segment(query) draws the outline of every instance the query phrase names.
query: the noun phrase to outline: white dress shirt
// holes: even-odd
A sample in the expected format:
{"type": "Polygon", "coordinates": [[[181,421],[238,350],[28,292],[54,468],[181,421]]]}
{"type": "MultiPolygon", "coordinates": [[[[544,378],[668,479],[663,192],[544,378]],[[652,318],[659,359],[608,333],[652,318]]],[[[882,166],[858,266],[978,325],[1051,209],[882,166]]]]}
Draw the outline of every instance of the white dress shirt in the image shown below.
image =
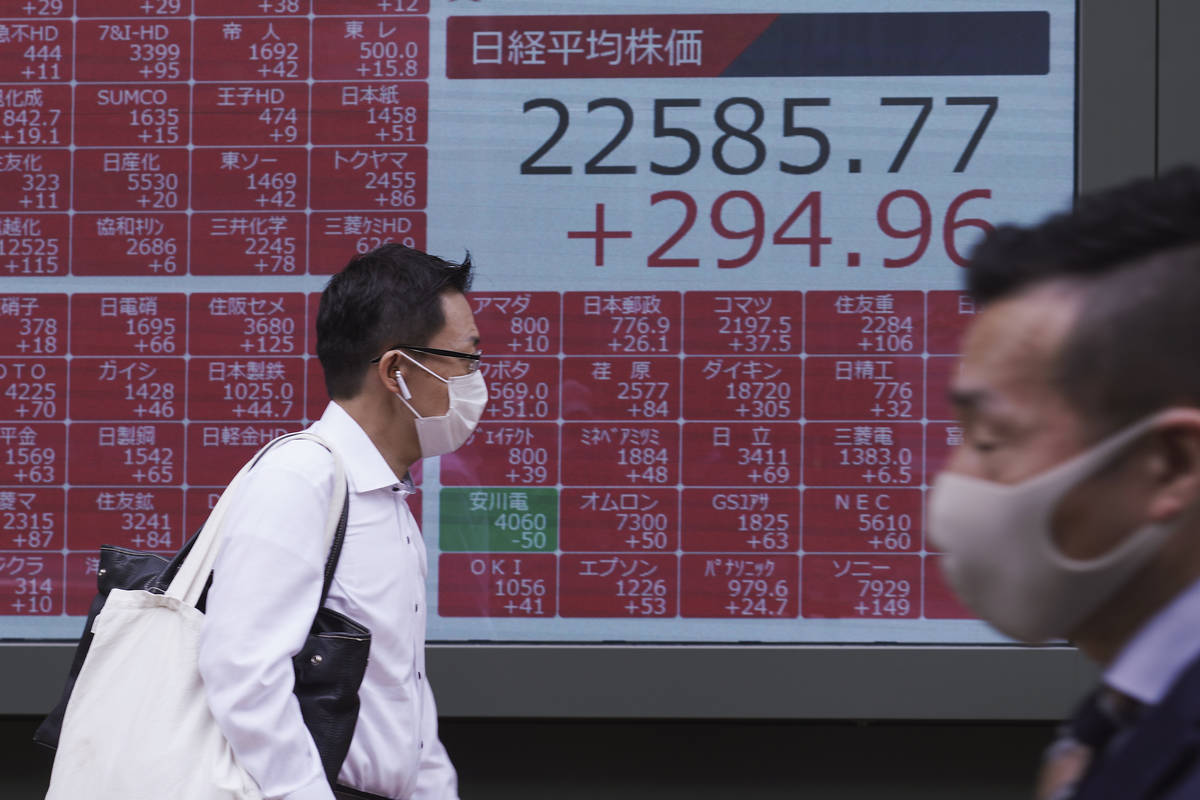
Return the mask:
{"type": "Polygon", "coordinates": [[[1155,705],[1163,700],[1176,680],[1190,664],[1200,657],[1200,637],[1197,633],[1197,627],[1200,622],[1200,580],[1177,596],[1137,631],[1121,650],[1105,672],[1104,677],[1105,684],[1147,705],[1155,705]]]}
{"type": "MultiPolygon", "coordinates": [[[[223,540],[208,597],[198,660],[209,704],[238,761],[258,783],[266,797],[293,800],[333,800],[316,748],[303,722],[295,695],[292,657],[302,648],[318,607],[326,559],[325,524],[333,493],[333,464],[330,452],[314,442],[302,440],[274,447],[249,474],[223,522],[223,540]]],[[[457,776],[438,737],[436,707],[425,672],[426,586],[427,560],[423,538],[406,502],[412,484],[400,482],[360,426],[336,403],[329,403],[321,419],[309,427],[337,449],[346,467],[350,508],[344,544],[326,606],[364,625],[372,634],[369,662],[359,693],[361,707],[349,752],[338,777],[341,784],[396,800],[457,800],[457,776]]]]}

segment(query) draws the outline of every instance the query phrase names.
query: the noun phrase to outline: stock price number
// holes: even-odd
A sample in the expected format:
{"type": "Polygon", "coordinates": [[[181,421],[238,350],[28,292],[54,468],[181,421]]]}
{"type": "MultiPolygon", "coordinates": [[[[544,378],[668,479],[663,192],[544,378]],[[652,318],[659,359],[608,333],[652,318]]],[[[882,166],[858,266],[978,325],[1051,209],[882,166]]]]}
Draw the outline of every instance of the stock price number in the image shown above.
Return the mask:
{"type": "Polygon", "coordinates": [[[377,206],[391,208],[412,208],[416,206],[419,198],[418,191],[419,183],[417,173],[405,170],[377,171],[369,170],[365,172],[366,180],[364,187],[368,190],[379,190],[379,194],[374,198],[377,206]]]}
{"type": "Polygon", "coordinates": [[[296,208],[298,201],[297,189],[299,182],[297,174],[293,172],[269,172],[247,174],[247,191],[260,193],[252,201],[260,208],[296,208]]]}
{"type": "Polygon", "coordinates": [[[126,255],[153,259],[148,265],[153,273],[175,274],[178,268],[177,256],[178,252],[178,240],[172,237],[160,237],[153,236],[144,238],[126,238],[126,255]]]}
{"type": "Polygon", "coordinates": [[[22,340],[14,346],[23,354],[42,355],[53,355],[59,353],[58,320],[50,317],[21,317],[18,329],[18,334],[22,340]]]}
{"type": "Polygon", "coordinates": [[[299,74],[299,62],[300,56],[299,45],[294,42],[273,41],[271,42],[251,43],[249,47],[250,55],[248,60],[262,63],[256,70],[262,78],[297,78],[299,74]]]}
{"type": "Polygon", "coordinates": [[[126,189],[132,193],[139,193],[135,202],[143,209],[168,210],[179,208],[180,200],[180,182],[179,175],[174,173],[148,172],[128,173],[126,179],[126,189]]]}
{"type": "Polygon", "coordinates": [[[274,383],[265,381],[237,381],[223,384],[221,388],[221,401],[235,404],[231,412],[236,418],[267,419],[283,418],[290,414],[295,403],[295,387],[289,382],[274,383]]]}
{"type": "Polygon", "coordinates": [[[912,586],[910,581],[902,579],[859,578],[858,602],[853,608],[860,616],[887,617],[908,617],[914,610],[911,602],[912,586]]]}
{"type": "Polygon", "coordinates": [[[63,110],[55,108],[42,109],[38,108],[6,108],[0,118],[6,131],[0,138],[4,143],[18,146],[41,145],[61,145],[57,126],[63,110]]]}
{"type": "MultiPolygon", "coordinates": [[[[756,259],[764,245],[804,247],[809,267],[822,266],[825,247],[835,244],[822,225],[822,191],[805,191],[781,209],[766,208],[760,198],[748,190],[730,190],[702,202],[686,191],[667,190],[651,193],[649,205],[675,209],[677,228],[647,256],[647,267],[701,267],[698,251],[708,249],[687,239],[703,212],[713,233],[726,240],[747,242],[742,252],[714,258],[717,268],[739,268],[756,259]]],[[[992,230],[988,220],[966,214],[966,203],[992,198],[991,189],[977,188],[960,193],[943,208],[934,208],[922,193],[909,188],[890,191],[877,202],[874,217],[879,230],[890,239],[913,241],[911,249],[888,254],[880,260],[884,268],[902,268],[916,263],[927,253],[935,233],[940,233],[945,256],[961,266],[967,263],[956,238],[963,230],[992,230]]],[[[762,103],[750,97],[733,97],[718,104],[711,120],[717,129],[707,150],[716,169],[728,175],[747,176],[767,167],[768,142],[759,134],[767,115],[762,103]]],[[[800,111],[811,115],[833,103],[826,98],[784,98],[782,106],[782,140],[770,146],[786,148],[788,156],[801,149],[809,159],[802,164],[782,158],[775,161],[778,171],[790,175],[811,175],[827,169],[833,148],[828,135],[819,128],[800,124],[800,111]]],[[[683,156],[667,163],[651,160],[649,170],[656,175],[679,176],[697,167],[705,150],[699,134],[690,127],[668,124],[668,114],[702,107],[697,98],[654,99],[652,139],[676,140],[671,147],[683,156]]],[[[588,114],[605,108],[619,111],[621,122],[614,136],[583,165],[584,174],[615,175],[639,173],[639,164],[614,162],[615,152],[635,128],[635,113],[628,101],[610,97],[590,101],[588,114]]],[[[525,113],[547,108],[557,115],[557,126],[546,140],[520,164],[521,175],[565,175],[574,173],[574,165],[550,162],[553,148],[568,134],[571,113],[561,100],[539,97],[524,103],[525,113]]],[[[916,109],[915,117],[887,166],[887,173],[900,173],[936,105],[933,97],[881,97],[881,107],[916,109]]],[[[998,97],[948,97],[945,106],[976,106],[983,110],[977,125],[952,167],[953,173],[965,173],[998,107],[998,97]]],[[[568,238],[596,238],[597,266],[603,266],[603,238],[631,238],[632,231],[603,230],[603,204],[597,204],[596,231],[568,231],[568,238]]],[[[860,267],[863,253],[854,251],[845,253],[847,267],[860,267]]],[[[848,158],[849,173],[862,173],[863,159],[848,158]]]]}
{"type": "Polygon", "coordinates": [[[168,515],[164,513],[146,512],[139,511],[135,512],[121,512],[121,530],[130,534],[130,540],[134,547],[152,549],[169,548],[173,547],[170,521],[168,515]]]}
{"type": "Polygon", "coordinates": [[[136,381],[125,384],[124,401],[137,404],[132,413],[139,419],[147,417],[158,419],[166,419],[175,417],[175,407],[176,389],[174,383],[153,381],[136,381]]]}
{"type": "Polygon", "coordinates": [[[852,446],[838,449],[838,465],[845,467],[861,468],[861,478],[867,483],[884,485],[909,483],[913,478],[913,454],[911,448],[903,447],[895,449],[875,446],[852,446]]]}
{"type": "Polygon", "coordinates": [[[270,106],[265,108],[255,118],[272,130],[267,134],[275,143],[284,144],[295,143],[299,137],[299,115],[296,107],[288,107],[270,106]]]}
{"type": "Polygon", "coordinates": [[[136,136],[144,145],[167,145],[180,143],[180,121],[179,108],[136,108],[129,111],[129,121],[130,127],[141,130],[136,136]]]}
{"type": "Polygon", "coordinates": [[[790,317],[748,313],[740,316],[718,315],[718,335],[729,338],[728,346],[736,352],[748,354],[758,353],[789,352],[792,346],[792,321],[790,317]]]}
{"type": "Polygon", "coordinates": [[[6,259],[0,263],[9,275],[54,275],[59,273],[60,265],[59,258],[60,248],[59,239],[24,236],[19,237],[0,237],[0,259],[6,259]]]}
{"type": "MultiPolygon", "coordinates": [[[[717,257],[714,262],[719,269],[739,268],[752,262],[767,243],[777,246],[800,246],[807,250],[807,262],[810,267],[822,267],[823,248],[834,244],[835,239],[824,234],[822,223],[822,191],[809,191],[777,224],[773,221],[768,225],[769,211],[754,193],[743,190],[731,190],[718,195],[708,207],[706,216],[711,230],[723,239],[746,242],[744,251],[729,258],[717,257]]],[[[972,189],[958,195],[950,202],[941,218],[940,228],[935,222],[935,212],[924,195],[916,190],[898,189],[886,194],[876,206],[875,220],[880,232],[893,240],[914,240],[911,251],[882,257],[882,266],[891,269],[911,266],[925,256],[936,232],[940,233],[941,243],[947,258],[960,266],[966,266],[967,260],[958,245],[957,236],[960,231],[974,229],[986,232],[992,230],[992,224],[983,218],[963,216],[965,204],[973,200],[991,199],[990,189],[972,189]],[[914,226],[904,222],[904,218],[914,216],[918,220],[914,226]]],[[[647,267],[698,268],[702,261],[684,242],[697,223],[701,206],[691,193],[677,190],[663,190],[650,195],[650,207],[668,203],[681,207],[682,217],[674,231],[646,258],[647,267]],[[674,251],[677,246],[684,247],[684,252],[674,251]]],[[[861,252],[846,253],[846,266],[861,266],[861,252]]],[[[597,230],[592,232],[572,232],[599,236],[613,232],[597,230]]]]}
{"type": "Polygon", "coordinates": [[[29,63],[19,72],[26,80],[41,81],[56,81],[61,80],[61,74],[60,65],[63,59],[63,51],[61,45],[35,44],[27,47],[22,53],[22,58],[29,63]]]}
{"type": "Polygon", "coordinates": [[[158,484],[164,484],[171,483],[174,479],[174,449],[167,447],[136,446],[124,448],[122,464],[128,467],[137,467],[132,476],[138,482],[143,482],[158,484]]]}
{"type": "Polygon", "coordinates": [[[738,514],[737,532],[751,534],[747,540],[752,549],[777,551],[790,549],[790,514],[777,512],[750,512],[738,514]]]}
{"type": "Polygon", "coordinates": [[[551,323],[549,318],[542,316],[531,317],[519,316],[514,316],[510,319],[509,332],[513,337],[510,347],[533,353],[542,353],[549,352],[551,344],[550,337],[551,323]]]}
{"type": "Polygon", "coordinates": [[[512,545],[522,550],[532,550],[541,551],[547,549],[549,541],[548,532],[548,519],[546,514],[541,512],[527,513],[513,511],[500,514],[493,519],[493,526],[507,534],[512,545]]]}
{"type": "Polygon", "coordinates": [[[872,382],[874,387],[874,403],[869,410],[873,416],[890,419],[909,418],[914,417],[913,402],[913,386],[910,381],[878,380],[872,382]]]}
{"type": "Polygon", "coordinates": [[[508,449],[507,458],[509,469],[506,475],[510,481],[525,484],[544,484],[548,482],[549,476],[549,454],[547,448],[541,447],[513,447],[508,449]]]}
{"type": "Polygon", "coordinates": [[[2,517],[4,530],[9,534],[11,546],[20,549],[44,549],[52,546],[55,536],[55,525],[54,516],[52,512],[4,511],[2,517]]]}
{"type": "Polygon", "coordinates": [[[175,336],[177,329],[176,320],[171,318],[149,317],[139,317],[127,319],[124,334],[131,337],[139,337],[134,347],[140,353],[149,353],[159,355],[168,355],[176,352],[176,344],[175,336]]]}
{"type": "Polygon", "coordinates": [[[181,66],[182,50],[180,44],[173,42],[156,42],[152,43],[132,43],[128,45],[129,62],[142,65],[137,71],[145,80],[178,80],[181,75],[181,66]]]}
{"type": "Polygon", "coordinates": [[[242,334],[244,338],[241,347],[246,353],[272,354],[293,352],[295,348],[295,320],[287,317],[273,317],[243,317],[242,334]]]}
{"type": "Polygon", "coordinates": [[[43,17],[50,16],[57,16],[62,14],[64,10],[64,0],[32,0],[29,2],[25,3],[22,9],[27,15],[43,17]]]}
{"type": "Polygon", "coordinates": [[[622,607],[632,616],[661,616],[667,613],[667,601],[668,587],[665,578],[635,578],[620,578],[616,583],[616,597],[631,598],[622,607]]]}
{"type": "Polygon", "coordinates": [[[244,255],[258,256],[258,261],[253,264],[253,268],[261,274],[290,274],[295,272],[297,268],[296,254],[297,250],[297,239],[293,236],[270,237],[266,236],[252,236],[244,239],[244,255]]]}
{"type": "Polygon", "coordinates": [[[791,383],[779,381],[743,380],[726,383],[725,388],[725,399],[738,404],[734,410],[741,418],[762,419],[783,419],[792,417],[792,408],[791,404],[792,388],[791,383]]]}
{"type": "MultiPolygon", "coordinates": [[[[22,419],[53,419],[57,413],[57,383],[48,380],[41,382],[15,381],[5,387],[3,394],[15,404],[14,413],[22,419]]],[[[45,366],[40,364],[34,364],[30,374],[45,376],[45,366]]]]}
{"type": "Polygon", "coordinates": [[[669,353],[668,334],[671,329],[671,320],[664,316],[651,317],[618,315],[611,317],[612,324],[611,339],[608,346],[613,353],[669,353]]]}
{"type": "Polygon", "coordinates": [[[502,577],[495,582],[495,597],[500,598],[507,598],[508,602],[502,607],[511,614],[520,613],[536,615],[544,614],[544,599],[547,593],[547,586],[545,578],[509,577],[502,577]]]}
{"type": "Polygon", "coordinates": [[[373,127],[380,129],[376,136],[381,140],[397,143],[414,143],[418,140],[416,126],[419,120],[420,110],[414,106],[389,105],[378,107],[372,106],[367,108],[368,124],[373,127]]]}
{"type": "Polygon", "coordinates": [[[23,172],[21,176],[20,190],[23,194],[18,203],[24,211],[38,211],[57,210],[61,207],[58,202],[63,185],[62,177],[58,173],[36,172],[23,172]]]}
{"type": "Polygon", "coordinates": [[[779,616],[785,611],[791,592],[786,580],[780,579],[772,581],[762,578],[739,579],[735,578],[729,580],[726,587],[730,601],[724,608],[733,616],[779,616]]]}
{"type": "Polygon", "coordinates": [[[17,483],[48,484],[56,481],[55,463],[57,454],[53,448],[27,445],[20,445],[5,449],[5,466],[17,468],[12,474],[17,483]]]}
{"type": "Polygon", "coordinates": [[[637,511],[617,512],[617,531],[630,534],[623,542],[632,550],[664,550],[668,548],[669,536],[667,531],[669,524],[669,517],[665,512],[637,511]]]}
{"type": "Polygon", "coordinates": [[[181,13],[183,0],[146,0],[138,7],[145,15],[176,15],[181,13]]]}
{"type": "Polygon", "coordinates": [[[883,549],[889,551],[907,551],[913,548],[913,520],[911,515],[907,513],[875,512],[859,512],[857,528],[860,533],[872,535],[867,541],[875,550],[883,549]]]}
{"type": "Polygon", "coordinates": [[[858,349],[863,352],[911,353],[915,350],[914,327],[912,317],[895,315],[863,315],[861,319],[861,338],[857,344],[858,349]]]}
{"type": "Polygon", "coordinates": [[[260,0],[257,4],[259,11],[265,14],[269,13],[274,14],[294,14],[301,13],[301,0],[260,0]]]}
{"type": "Polygon", "coordinates": [[[503,419],[544,419],[550,417],[550,405],[551,389],[550,384],[544,381],[531,382],[517,381],[494,381],[489,387],[489,401],[486,411],[489,417],[503,419]]]}
{"type": "MultiPolygon", "coordinates": [[[[371,236],[360,236],[355,241],[355,252],[360,254],[368,252],[382,245],[394,242],[398,242],[408,247],[413,248],[417,248],[417,241],[415,237],[411,235],[397,236],[385,236],[373,235],[371,236]]],[[[410,226],[405,225],[405,230],[410,229],[410,226]]]]}
{"type": "Polygon", "coordinates": [[[395,41],[359,42],[359,54],[360,65],[354,70],[364,78],[416,78],[420,73],[420,47],[417,41],[412,40],[402,43],[395,41]]]}
{"type": "MultiPolygon", "coordinates": [[[[729,175],[752,174],[767,164],[768,145],[759,134],[767,116],[763,103],[749,97],[732,97],[719,102],[711,118],[718,132],[708,149],[715,168],[729,175]]],[[[833,148],[829,138],[820,128],[800,124],[800,115],[825,113],[812,110],[832,107],[828,97],[784,98],[780,115],[782,139],[807,140],[808,146],[794,149],[808,150],[809,160],[801,164],[781,159],[777,163],[778,171],[793,175],[811,175],[828,166],[833,148]]],[[[703,107],[699,98],[654,99],[652,139],[673,139],[682,144],[683,157],[669,164],[651,160],[649,168],[652,173],[671,176],[686,174],[698,165],[704,149],[701,138],[691,127],[677,124],[668,125],[668,116],[703,107]]],[[[628,101],[614,97],[594,99],[587,104],[588,114],[604,109],[616,110],[620,119],[615,135],[584,164],[584,174],[609,175],[638,173],[639,165],[626,163],[606,163],[635,128],[635,111],[628,101]]],[[[539,175],[572,174],[573,165],[541,163],[569,131],[570,113],[564,102],[553,98],[536,98],[524,102],[523,113],[545,108],[555,113],[558,122],[548,138],[520,164],[520,174],[539,175]]],[[[936,105],[933,97],[881,97],[879,105],[886,108],[903,107],[917,109],[917,115],[887,168],[887,173],[899,173],[936,105]]],[[[976,106],[982,109],[980,120],[953,167],[955,173],[965,172],[999,106],[999,97],[946,97],[946,107],[976,106]]],[[[849,159],[849,171],[861,172],[861,159],[849,159]]]]}
{"type": "Polygon", "coordinates": [[[617,399],[628,403],[627,412],[631,417],[648,419],[667,418],[671,413],[667,397],[670,384],[665,381],[619,381],[617,399]]]}
{"type": "Polygon", "coordinates": [[[13,580],[12,587],[12,592],[15,597],[11,602],[11,606],[17,614],[48,614],[54,611],[54,584],[52,578],[24,577],[18,577],[13,580]]]}
{"type": "Polygon", "coordinates": [[[757,447],[739,447],[737,451],[736,464],[742,467],[752,467],[747,474],[753,483],[778,484],[788,482],[791,476],[787,448],[757,447]]]}
{"type": "Polygon", "coordinates": [[[669,481],[668,452],[666,448],[650,447],[620,447],[618,451],[617,464],[622,467],[628,467],[625,477],[632,483],[642,483],[663,484],[669,481]]]}

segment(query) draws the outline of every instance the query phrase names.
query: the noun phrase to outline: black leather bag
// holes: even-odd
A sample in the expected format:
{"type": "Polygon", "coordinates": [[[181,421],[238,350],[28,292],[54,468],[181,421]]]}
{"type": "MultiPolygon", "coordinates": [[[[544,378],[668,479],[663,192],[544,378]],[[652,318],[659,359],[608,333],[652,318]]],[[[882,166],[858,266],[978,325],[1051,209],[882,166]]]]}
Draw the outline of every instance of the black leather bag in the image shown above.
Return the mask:
{"type": "MultiPolygon", "coordinates": [[[[319,609],[303,649],[293,659],[295,678],[294,689],[304,721],[318,749],[327,778],[333,786],[350,746],[359,711],[358,691],[366,669],[371,637],[366,628],[325,606],[344,540],[349,510],[348,491],[326,563],[319,609]]],[[[64,690],[58,704],[35,732],[33,741],[57,749],[64,715],[76,680],[85,660],[93,638],[92,626],[112,589],[125,589],[164,592],[195,542],[194,535],[173,558],[110,545],[101,546],[98,573],[98,593],[91,603],[83,635],[77,647],[64,690]]],[[[196,608],[203,610],[204,601],[202,597],[196,608]]],[[[291,436],[276,439],[275,445],[291,436]]]]}

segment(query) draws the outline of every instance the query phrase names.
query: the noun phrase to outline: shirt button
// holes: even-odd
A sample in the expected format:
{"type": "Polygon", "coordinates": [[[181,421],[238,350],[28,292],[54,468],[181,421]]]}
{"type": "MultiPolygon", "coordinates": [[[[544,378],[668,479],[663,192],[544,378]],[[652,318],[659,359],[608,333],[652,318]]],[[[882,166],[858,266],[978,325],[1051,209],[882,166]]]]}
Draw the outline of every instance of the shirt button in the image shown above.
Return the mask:
{"type": "Polygon", "coordinates": [[[419,681],[420,680],[422,679],[422,675],[421,672],[418,671],[417,676],[419,681]]]}
{"type": "Polygon", "coordinates": [[[415,604],[414,607],[414,612],[418,612],[419,610],[419,604],[415,604]]]}
{"type": "Polygon", "coordinates": [[[423,749],[424,744],[422,740],[419,745],[419,749],[423,749]]]}
{"type": "Polygon", "coordinates": [[[406,542],[410,544],[411,544],[411,537],[409,536],[406,537],[406,542]]]}
{"type": "Polygon", "coordinates": [[[391,488],[393,492],[398,492],[400,491],[400,487],[395,485],[391,487],[391,488]]]}

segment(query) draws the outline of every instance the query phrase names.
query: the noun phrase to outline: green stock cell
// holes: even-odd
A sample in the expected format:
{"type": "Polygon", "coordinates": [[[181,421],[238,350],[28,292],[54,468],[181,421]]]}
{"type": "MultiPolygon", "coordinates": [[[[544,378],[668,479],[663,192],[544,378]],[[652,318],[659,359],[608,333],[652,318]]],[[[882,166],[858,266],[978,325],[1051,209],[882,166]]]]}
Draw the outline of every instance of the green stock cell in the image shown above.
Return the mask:
{"type": "Polygon", "coordinates": [[[554,552],[558,544],[558,490],[550,488],[519,489],[513,488],[442,488],[439,498],[440,522],[439,545],[442,552],[554,552]]]}

